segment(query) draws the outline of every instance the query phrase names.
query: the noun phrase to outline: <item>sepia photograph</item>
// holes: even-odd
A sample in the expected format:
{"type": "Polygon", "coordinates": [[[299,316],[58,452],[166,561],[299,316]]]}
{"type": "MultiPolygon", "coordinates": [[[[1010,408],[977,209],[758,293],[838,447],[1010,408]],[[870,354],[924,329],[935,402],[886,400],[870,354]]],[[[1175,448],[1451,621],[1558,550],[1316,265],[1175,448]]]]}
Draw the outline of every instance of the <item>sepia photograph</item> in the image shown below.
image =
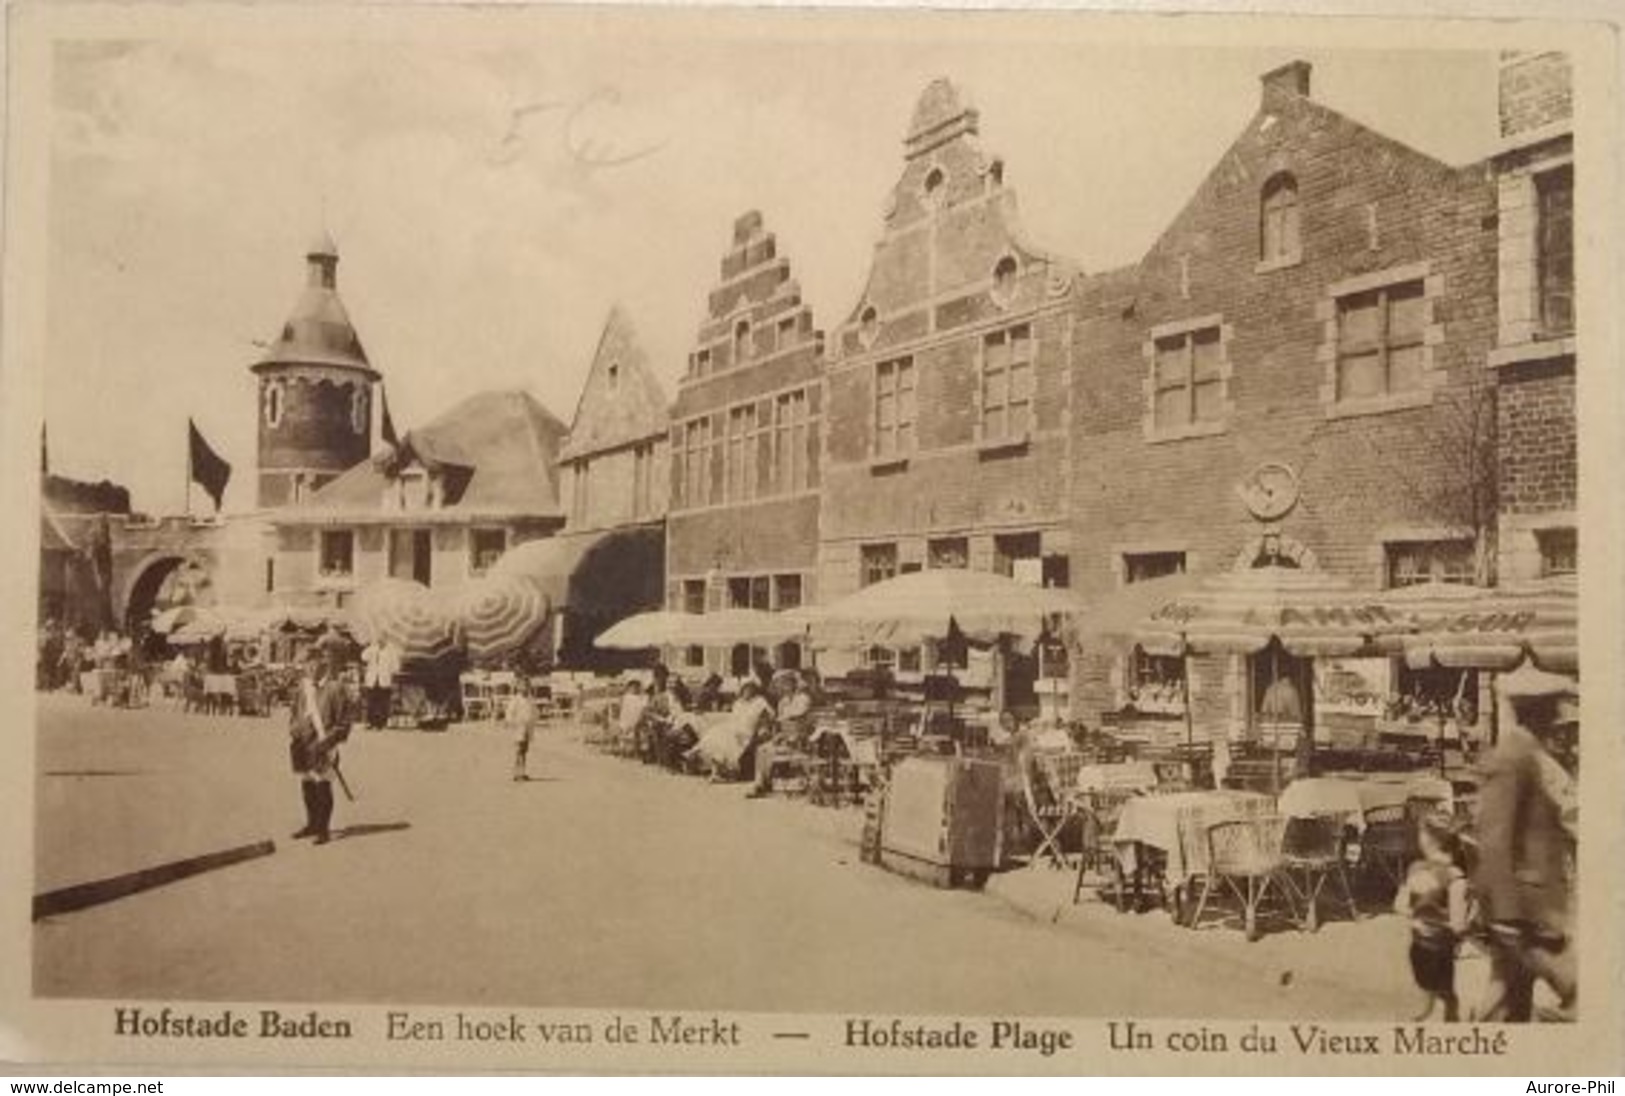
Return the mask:
{"type": "Polygon", "coordinates": [[[1619,156],[1611,67],[1587,69],[1575,28],[1336,27],[1328,20],[1160,21],[1075,13],[606,8],[156,10],[141,4],[14,21],[8,199],[7,497],[22,529],[6,543],[15,687],[6,751],[19,890],[7,1026],[78,1034],[16,1036],[0,1057],[419,1063],[455,1051],[479,1068],[838,1069],[1128,1072],[1162,1070],[1344,1071],[1365,1046],[1401,1072],[1509,1069],[1507,1056],[1582,1047],[1604,1073],[1620,1064],[1583,1032],[1618,1031],[1617,801],[1580,816],[1619,773],[1607,669],[1620,652],[1617,620],[1581,639],[1617,597],[1618,545],[1581,504],[1583,356],[1616,348],[1581,334],[1617,303],[1613,250],[1587,268],[1619,156]]]}

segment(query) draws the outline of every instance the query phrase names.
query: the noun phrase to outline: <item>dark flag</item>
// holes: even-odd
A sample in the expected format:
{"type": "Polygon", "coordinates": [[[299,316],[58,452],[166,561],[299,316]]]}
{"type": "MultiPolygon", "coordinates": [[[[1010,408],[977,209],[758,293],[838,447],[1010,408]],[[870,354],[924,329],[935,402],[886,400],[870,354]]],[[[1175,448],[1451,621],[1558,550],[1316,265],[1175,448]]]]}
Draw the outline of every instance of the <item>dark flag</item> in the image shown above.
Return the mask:
{"type": "Polygon", "coordinates": [[[387,399],[387,393],[380,385],[381,417],[381,441],[393,448],[399,448],[399,439],[389,411],[387,399]]]}
{"type": "Polygon", "coordinates": [[[193,421],[189,419],[189,456],[190,480],[201,486],[211,497],[218,513],[224,492],[231,475],[231,465],[217,454],[204,439],[193,421]]]}

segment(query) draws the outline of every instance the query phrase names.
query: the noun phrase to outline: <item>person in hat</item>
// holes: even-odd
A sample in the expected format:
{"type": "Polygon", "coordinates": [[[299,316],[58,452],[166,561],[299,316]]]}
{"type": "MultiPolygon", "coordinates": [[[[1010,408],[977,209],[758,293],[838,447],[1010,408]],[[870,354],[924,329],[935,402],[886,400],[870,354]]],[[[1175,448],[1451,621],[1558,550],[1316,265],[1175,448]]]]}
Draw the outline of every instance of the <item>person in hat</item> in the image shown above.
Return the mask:
{"type": "Polygon", "coordinates": [[[299,777],[306,818],[304,826],[292,835],[295,839],[312,838],[317,845],[329,842],[334,804],[332,784],[335,779],[342,781],[337,747],[349,737],[351,723],[348,699],[341,678],[345,645],[329,633],[307,650],[302,676],[294,692],[290,713],[290,760],[293,771],[299,777]]]}
{"type": "Polygon", "coordinates": [[[1506,709],[1499,738],[1484,767],[1477,821],[1478,866],[1474,879],[1490,932],[1491,988],[1479,1018],[1495,1021],[1526,1022],[1532,1018],[1534,984],[1543,980],[1554,990],[1564,1014],[1572,1011],[1577,981],[1575,955],[1568,933],[1571,883],[1568,870],[1571,854],[1551,748],[1558,738],[1560,700],[1576,691],[1571,680],[1527,668],[1502,677],[1499,690],[1506,709]]]}

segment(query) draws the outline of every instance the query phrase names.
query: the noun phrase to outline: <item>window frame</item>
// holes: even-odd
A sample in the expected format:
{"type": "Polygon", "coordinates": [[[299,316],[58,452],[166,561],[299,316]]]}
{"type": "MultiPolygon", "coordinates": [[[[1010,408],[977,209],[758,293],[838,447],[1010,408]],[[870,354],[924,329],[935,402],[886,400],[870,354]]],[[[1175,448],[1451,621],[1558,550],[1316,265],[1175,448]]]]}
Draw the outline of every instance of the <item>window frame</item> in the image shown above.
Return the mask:
{"type": "Polygon", "coordinates": [[[506,527],[496,526],[470,526],[468,533],[468,572],[471,577],[478,577],[488,574],[491,568],[508,550],[509,531],[506,527]],[[481,554],[480,537],[494,534],[501,539],[501,545],[490,560],[482,565],[480,561],[481,554]]]}
{"type": "Polygon", "coordinates": [[[1575,298],[1574,183],[1572,163],[1564,163],[1534,173],[1532,179],[1535,220],[1535,303],[1534,314],[1541,337],[1552,338],[1574,335],[1576,328],[1575,298]],[[1566,199],[1558,222],[1563,229],[1560,233],[1553,229],[1554,211],[1549,204],[1556,195],[1566,199]],[[1554,275],[1552,267],[1557,255],[1566,260],[1567,277],[1554,275]],[[1554,298],[1566,300],[1566,316],[1553,317],[1554,298]],[[1554,236],[1559,237],[1562,245],[1554,256],[1552,246],[1554,236]]]}
{"type": "Polygon", "coordinates": [[[916,449],[918,442],[918,376],[912,354],[875,362],[873,369],[873,395],[871,413],[872,442],[871,449],[872,459],[883,462],[905,461],[916,449]],[[889,404],[891,411],[891,423],[885,423],[882,411],[889,404]],[[905,396],[908,415],[904,416],[905,396]]]}
{"type": "Polygon", "coordinates": [[[978,405],[978,436],[983,445],[1019,445],[1031,439],[1036,427],[1037,347],[1033,324],[1027,320],[985,333],[980,342],[978,405]],[[1015,381],[1019,369],[1026,376],[1024,397],[1017,397],[1015,381]],[[1002,400],[995,402],[991,394],[995,377],[1001,380],[1002,400]],[[1020,430],[1015,427],[1015,412],[1019,407],[1024,413],[1020,430]],[[995,431],[990,424],[994,414],[1002,415],[1001,427],[995,431]],[[996,349],[1004,347],[1003,359],[995,366],[996,349]],[[1015,353],[1018,345],[1025,347],[1020,359],[1015,353]]]}
{"type": "Polygon", "coordinates": [[[1387,589],[1398,589],[1434,581],[1457,585],[1473,585],[1476,577],[1473,538],[1469,535],[1456,536],[1418,537],[1395,538],[1383,542],[1383,586],[1387,589]],[[1398,564],[1402,553],[1410,550],[1420,550],[1427,565],[1425,569],[1417,571],[1403,581],[1399,580],[1398,564]],[[1435,551],[1451,545],[1462,551],[1465,562],[1454,572],[1442,557],[1434,555],[1435,551]]]}
{"type": "Polygon", "coordinates": [[[318,530],[316,570],[318,578],[325,582],[345,582],[354,580],[356,573],[356,546],[358,538],[353,528],[330,528],[318,530]],[[331,555],[329,545],[341,541],[346,545],[346,564],[343,570],[327,566],[331,555]]]}
{"type": "Polygon", "coordinates": [[[1292,172],[1283,170],[1272,173],[1265,181],[1259,192],[1259,225],[1257,269],[1261,272],[1285,268],[1301,263],[1303,255],[1302,236],[1302,201],[1297,179],[1292,172]]]}
{"type": "Polygon", "coordinates": [[[1337,402],[1346,403],[1405,398],[1416,392],[1427,390],[1426,335],[1428,325],[1426,314],[1427,295],[1424,279],[1409,279],[1342,295],[1336,298],[1338,333],[1336,370],[1337,402]],[[1379,392],[1360,395],[1345,395],[1345,364],[1352,359],[1369,355],[1374,351],[1377,356],[1377,369],[1383,385],[1379,392]],[[1353,310],[1352,301],[1368,297],[1373,299],[1376,316],[1376,332],[1369,338],[1351,341],[1347,336],[1348,317],[1353,310]],[[1394,336],[1392,319],[1395,301],[1403,289],[1408,300],[1413,296],[1423,316],[1415,332],[1394,336]],[[1392,363],[1396,352],[1414,350],[1424,357],[1414,386],[1396,388],[1392,363]]]}

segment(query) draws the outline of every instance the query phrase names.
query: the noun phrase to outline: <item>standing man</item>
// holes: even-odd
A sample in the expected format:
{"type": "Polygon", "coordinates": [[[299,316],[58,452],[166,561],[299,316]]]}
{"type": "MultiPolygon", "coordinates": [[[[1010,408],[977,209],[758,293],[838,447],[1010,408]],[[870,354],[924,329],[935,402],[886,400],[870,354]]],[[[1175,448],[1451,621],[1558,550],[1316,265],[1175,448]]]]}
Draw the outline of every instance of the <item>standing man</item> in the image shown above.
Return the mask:
{"type": "Polygon", "coordinates": [[[1480,1018],[1493,1021],[1528,1022],[1532,1017],[1535,980],[1550,984],[1564,1013],[1572,1013],[1577,983],[1576,959],[1569,935],[1570,851],[1564,825],[1561,782],[1551,770],[1559,767],[1551,752],[1561,697],[1575,693],[1573,681],[1527,667],[1502,677],[1498,690],[1506,703],[1498,742],[1485,763],[1477,824],[1479,859],[1475,880],[1491,933],[1491,991],[1480,1018]]]}
{"type": "Polygon", "coordinates": [[[339,642],[326,642],[326,636],[308,651],[304,671],[293,698],[290,727],[290,760],[294,772],[299,776],[307,823],[292,835],[295,839],[310,837],[318,845],[328,843],[334,804],[332,780],[342,780],[337,746],[348,738],[350,730],[349,705],[341,679],[343,648],[339,642]]]}
{"type": "Polygon", "coordinates": [[[516,782],[528,782],[527,757],[538,719],[537,707],[530,695],[527,680],[521,676],[517,681],[514,692],[507,702],[503,717],[514,737],[515,749],[512,780],[516,782]]]}
{"type": "Polygon", "coordinates": [[[363,681],[366,697],[367,721],[369,728],[376,730],[386,726],[392,710],[394,680],[401,667],[401,651],[392,641],[375,636],[362,651],[363,681]]]}

